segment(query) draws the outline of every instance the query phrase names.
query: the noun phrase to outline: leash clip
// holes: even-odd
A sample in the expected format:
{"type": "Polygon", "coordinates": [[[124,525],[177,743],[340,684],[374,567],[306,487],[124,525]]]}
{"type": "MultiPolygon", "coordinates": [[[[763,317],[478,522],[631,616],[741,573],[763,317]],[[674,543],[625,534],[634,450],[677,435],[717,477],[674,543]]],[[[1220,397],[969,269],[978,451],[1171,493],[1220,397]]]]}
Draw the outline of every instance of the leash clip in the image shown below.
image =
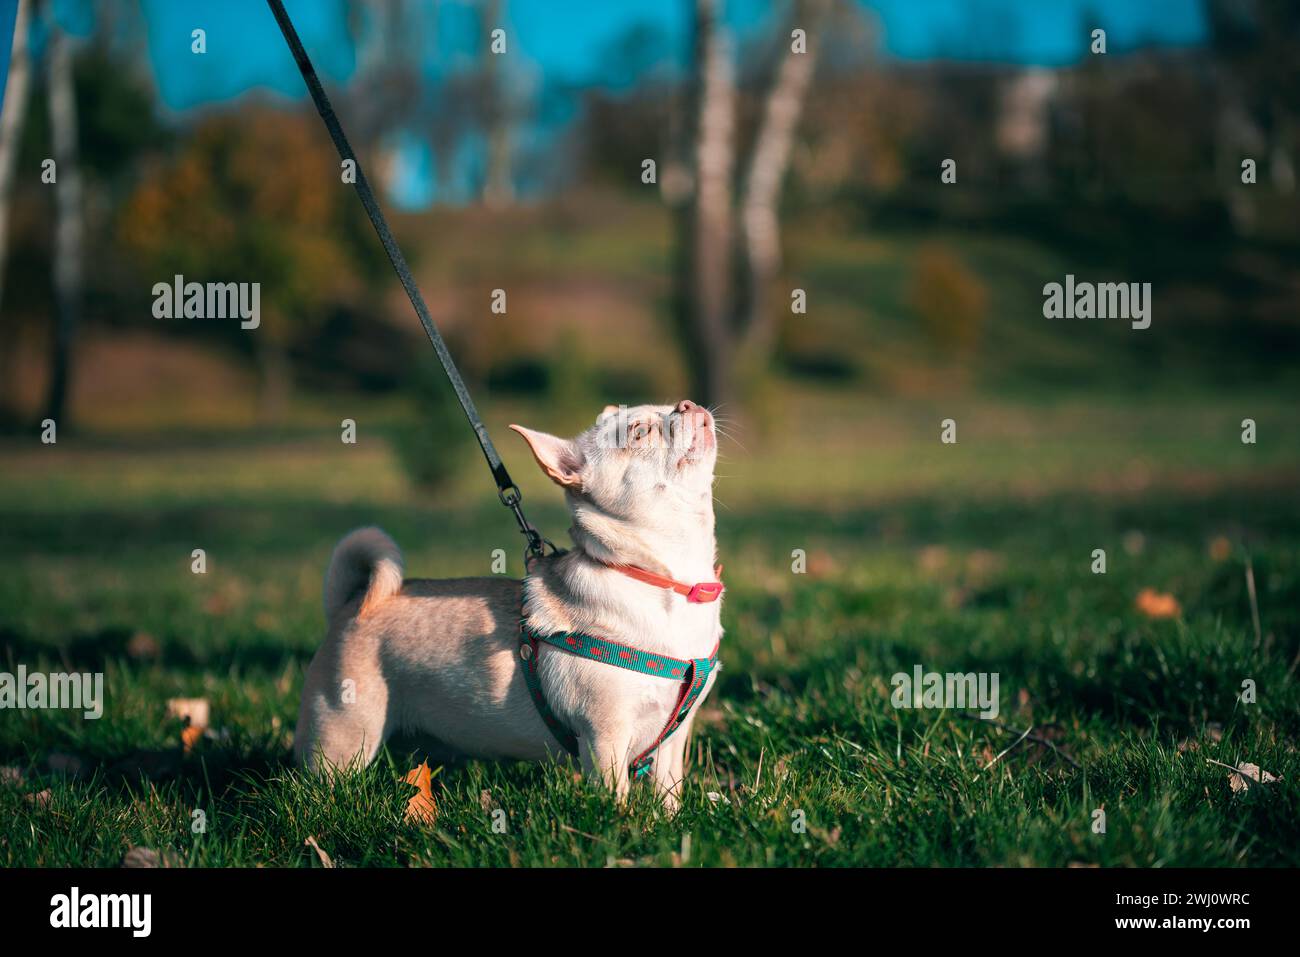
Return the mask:
{"type": "Polygon", "coordinates": [[[526,570],[530,567],[531,563],[546,556],[548,546],[552,554],[557,554],[560,550],[548,539],[544,538],[538,530],[529,523],[521,508],[522,493],[514,482],[498,487],[498,496],[501,503],[512,510],[521,532],[526,538],[524,561],[526,570]]]}

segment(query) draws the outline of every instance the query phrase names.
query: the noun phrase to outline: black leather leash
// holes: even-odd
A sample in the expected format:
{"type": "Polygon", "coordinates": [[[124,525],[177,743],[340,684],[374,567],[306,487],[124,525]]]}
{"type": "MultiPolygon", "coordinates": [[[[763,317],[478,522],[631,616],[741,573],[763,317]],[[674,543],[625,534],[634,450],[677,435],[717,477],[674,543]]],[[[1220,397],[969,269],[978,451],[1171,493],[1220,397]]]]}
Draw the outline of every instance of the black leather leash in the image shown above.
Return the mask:
{"type": "Polygon", "coordinates": [[[512,511],[527,542],[526,560],[543,557],[548,546],[555,549],[527,520],[521,508],[522,495],[510,476],[491,440],[464,382],[444,341],[436,328],[404,257],[389,227],[367,180],[281,0],[266,0],[289,47],[316,107],[341,157],[354,163],[356,177],[355,188],[365,210],[456,394],[458,400],[474,432],[492,473],[500,501],[512,511]]]}

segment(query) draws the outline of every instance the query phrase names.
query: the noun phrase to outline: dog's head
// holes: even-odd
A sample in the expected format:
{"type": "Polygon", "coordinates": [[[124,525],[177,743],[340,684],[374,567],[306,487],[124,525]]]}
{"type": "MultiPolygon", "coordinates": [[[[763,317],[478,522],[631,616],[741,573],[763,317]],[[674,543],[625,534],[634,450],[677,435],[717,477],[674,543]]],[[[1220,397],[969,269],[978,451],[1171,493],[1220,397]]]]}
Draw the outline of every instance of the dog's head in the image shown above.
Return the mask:
{"type": "Polygon", "coordinates": [[[515,425],[509,427],[523,436],[544,473],[566,490],[568,502],[576,518],[584,508],[637,528],[657,529],[668,532],[707,515],[708,532],[712,531],[712,483],[717,454],[717,440],[713,415],[688,399],[674,405],[607,406],[592,427],[570,440],[515,425]]]}

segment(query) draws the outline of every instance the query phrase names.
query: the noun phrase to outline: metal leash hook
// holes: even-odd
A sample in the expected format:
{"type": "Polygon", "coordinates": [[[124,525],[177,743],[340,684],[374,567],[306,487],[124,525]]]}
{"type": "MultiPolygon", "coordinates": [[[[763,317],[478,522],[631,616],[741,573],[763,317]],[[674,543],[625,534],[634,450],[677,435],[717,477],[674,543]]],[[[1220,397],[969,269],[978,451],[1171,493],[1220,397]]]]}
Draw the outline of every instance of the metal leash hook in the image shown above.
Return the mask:
{"type": "Polygon", "coordinates": [[[526,520],[521,506],[522,494],[516,485],[512,484],[499,489],[498,496],[501,502],[512,510],[526,540],[524,556],[524,564],[526,572],[531,571],[532,563],[546,557],[548,546],[552,555],[560,554],[561,550],[551,541],[542,536],[540,532],[526,520]]]}
{"type": "Polygon", "coordinates": [[[281,0],[267,0],[268,5],[294,58],[314,103],[341,158],[354,163],[355,173],[354,188],[420,321],[479,443],[497,486],[500,501],[512,510],[526,540],[525,567],[545,557],[548,545],[553,555],[561,551],[526,520],[521,506],[522,496],[497,452],[449,351],[437,329],[400,249],[388,225],[358,160],[350,145],[311,62],[281,0]]]}

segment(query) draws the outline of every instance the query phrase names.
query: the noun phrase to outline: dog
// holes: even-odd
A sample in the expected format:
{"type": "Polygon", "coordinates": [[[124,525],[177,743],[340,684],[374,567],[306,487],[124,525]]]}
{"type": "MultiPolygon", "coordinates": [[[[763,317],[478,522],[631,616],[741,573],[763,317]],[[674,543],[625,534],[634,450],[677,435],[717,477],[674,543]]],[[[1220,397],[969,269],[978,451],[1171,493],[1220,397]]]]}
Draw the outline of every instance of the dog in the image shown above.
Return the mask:
{"type": "Polygon", "coordinates": [[[601,781],[623,802],[635,776],[649,778],[670,812],[679,806],[687,742],[702,702],[716,681],[715,654],[722,636],[712,486],[718,452],[714,415],[687,399],[670,406],[606,407],[593,426],[571,440],[515,425],[542,471],[563,490],[572,521],[572,549],[533,560],[523,581],[489,577],[446,580],[403,579],[403,557],[391,538],[377,528],[361,528],[344,537],[335,548],[323,585],[327,634],[307,672],[295,737],[295,759],[310,772],[369,763],[391,733],[411,733],[436,742],[436,756],[541,762],[576,753],[585,774],[601,781]]]}

